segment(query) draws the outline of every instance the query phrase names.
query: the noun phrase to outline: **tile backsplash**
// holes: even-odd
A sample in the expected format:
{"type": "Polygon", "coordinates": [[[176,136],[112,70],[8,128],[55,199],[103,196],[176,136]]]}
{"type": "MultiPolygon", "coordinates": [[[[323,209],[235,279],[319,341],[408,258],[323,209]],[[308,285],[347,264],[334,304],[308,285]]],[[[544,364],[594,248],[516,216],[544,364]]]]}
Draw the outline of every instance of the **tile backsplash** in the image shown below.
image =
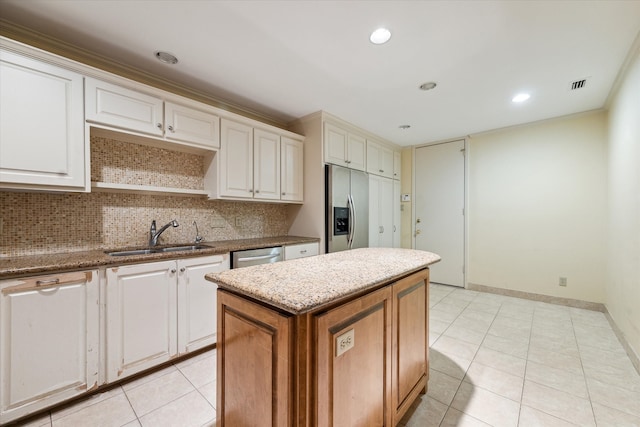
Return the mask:
{"type": "MultiPolygon", "coordinates": [[[[208,200],[203,197],[98,192],[84,193],[32,193],[0,191],[0,257],[5,257],[147,245],[151,221],[155,219],[158,228],[176,218],[180,227],[167,229],[160,238],[159,244],[192,243],[196,235],[195,220],[205,241],[213,241],[286,235],[288,231],[287,206],[278,204],[208,200]]],[[[112,183],[202,190],[204,186],[204,159],[202,155],[125,142],[117,139],[117,134],[112,137],[91,135],[91,180],[112,183]]]]}
{"type": "Polygon", "coordinates": [[[178,221],[180,227],[167,229],[160,238],[159,244],[194,242],[196,231],[193,222],[197,222],[199,230],[205,241],[213,241],[286,235],[289,227],[286,218],[286,205],[246,202],[211,201],[204,198],[111,193],[88,193],[68,194],[0,192],[0,257],[27,255],[114,248],[147,245],[151,220],[156,220],[158,228],[173,219],[178,221]]]}

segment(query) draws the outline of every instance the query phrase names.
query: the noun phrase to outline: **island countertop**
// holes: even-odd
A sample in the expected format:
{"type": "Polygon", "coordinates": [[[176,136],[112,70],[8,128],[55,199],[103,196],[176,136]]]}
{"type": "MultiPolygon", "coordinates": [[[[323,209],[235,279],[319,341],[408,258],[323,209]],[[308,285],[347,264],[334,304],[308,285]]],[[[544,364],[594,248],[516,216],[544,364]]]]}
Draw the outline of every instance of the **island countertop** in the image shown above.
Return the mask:
{"type": "Polygon", "coordinates": [[[299,314],[311,311],[326,304],[375,287],[406,275],[440,261],[440,256],[430,252],[409,249],[391,248],[361,248],[270,264],[266,264],[209,274],[205,276],[207,280],[217,283],[219,287],[255,299],[293,314],[299,314]]]}

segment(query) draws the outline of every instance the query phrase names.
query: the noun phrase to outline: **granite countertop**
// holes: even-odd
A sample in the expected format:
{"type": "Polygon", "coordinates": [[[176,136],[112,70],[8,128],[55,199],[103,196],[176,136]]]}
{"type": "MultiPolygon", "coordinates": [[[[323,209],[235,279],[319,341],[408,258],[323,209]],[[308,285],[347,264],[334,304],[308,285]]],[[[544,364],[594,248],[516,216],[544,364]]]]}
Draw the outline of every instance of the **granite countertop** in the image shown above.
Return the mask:
{"type": "Polygon", "coordinates": [[[363,248],[291,260],[286,262],[260,265],[216,273],[210,273],[205,276],[207,280],[217,283],[219,287],[250,297],[293,314],[300,314],[308,312],[334,301],[396,279],[440,261],[440,256],[430,252],[409,249],[389,248],[363,248]]]}
{"type": "MultiPolygon", "coordinates": [[[[320,238],[314,238],[294,236],[279,236],[272,237],[205,242],[201,243],[211,248],[194,251],[182,251],[126,256],[108,256],[104,250],[98,250],[64,253],[33,255],[16,257],[0,258],[0,279],[10,278],[36,274],[50,274],[50,273],[108,266],[131,264],[181,258],[204,256],[226,253],[234,251],[303,243],[318,242],[320,238]]],[[[113,248],[112,250],[127,250],[140,248],[113,248]]],[[[174,244],[162,246],[176,246],[180,244],[174,244]]]]}

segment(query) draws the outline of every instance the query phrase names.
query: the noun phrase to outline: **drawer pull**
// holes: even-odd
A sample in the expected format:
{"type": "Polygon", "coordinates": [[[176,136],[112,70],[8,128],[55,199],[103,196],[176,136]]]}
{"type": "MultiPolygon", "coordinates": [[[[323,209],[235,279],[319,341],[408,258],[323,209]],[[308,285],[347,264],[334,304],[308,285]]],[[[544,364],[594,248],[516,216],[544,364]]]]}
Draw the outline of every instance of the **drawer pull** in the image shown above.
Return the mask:
{"type": "Polygon", "coordinates": [[[307,253],[307,252],[306,248],[305,250],[301,250],[300,253],[303,254],[307,253]]]}
{"type": "Polygon", "coordinates": [[[42,280],[37,280],[36,282],[36,286],[50,285],[55,284],[59,284],[60,282],[59,278],[54,278],[56,279],[42,280]]]}

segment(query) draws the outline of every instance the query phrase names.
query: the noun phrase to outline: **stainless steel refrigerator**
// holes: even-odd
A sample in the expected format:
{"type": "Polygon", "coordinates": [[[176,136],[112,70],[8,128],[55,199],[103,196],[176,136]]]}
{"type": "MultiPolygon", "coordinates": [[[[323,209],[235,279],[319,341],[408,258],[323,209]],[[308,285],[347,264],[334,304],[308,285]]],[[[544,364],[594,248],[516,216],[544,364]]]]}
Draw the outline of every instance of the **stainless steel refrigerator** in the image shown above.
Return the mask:
{"type": "Polygon", "coordinates": [[[368,247],[369,226],[368,222],[369,212],[369,182],[368,175],[364,172],[333,165],[325,165],[325,188],[326,224],[325,228],[326,238],[326,252],[336,252],[354,248],[368,247]]]}

